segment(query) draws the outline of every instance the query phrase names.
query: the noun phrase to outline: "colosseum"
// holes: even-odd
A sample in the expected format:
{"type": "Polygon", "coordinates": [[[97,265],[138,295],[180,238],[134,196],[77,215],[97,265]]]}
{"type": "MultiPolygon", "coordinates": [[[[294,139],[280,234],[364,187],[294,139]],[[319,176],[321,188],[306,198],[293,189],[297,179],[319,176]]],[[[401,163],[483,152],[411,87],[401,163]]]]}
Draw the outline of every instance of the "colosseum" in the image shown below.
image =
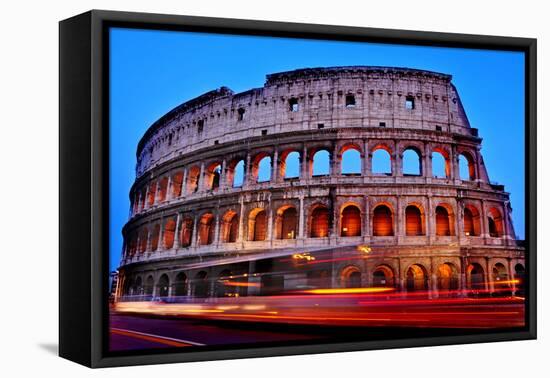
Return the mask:
{"type": "Polygon", "coordinates": [[[131,206],[129,220],[122,230],[124,241],[116,298],[138,300],[270,295],[308,288],[391,287],[400,292],[424,291],[434,296],[508,293],[521,294],[526,252],[514,233],[509,196],[503,186],[490,181],[481,153],[481,139],[476,128],[471,127],[457,91],[448,74],[406,68],[351,66],[301,69],[267,75],[265,86],[237,93],[226,87],[207,92],[172,109],[148,129],[137,146],[136,179],[130,191],[131,206]]]}

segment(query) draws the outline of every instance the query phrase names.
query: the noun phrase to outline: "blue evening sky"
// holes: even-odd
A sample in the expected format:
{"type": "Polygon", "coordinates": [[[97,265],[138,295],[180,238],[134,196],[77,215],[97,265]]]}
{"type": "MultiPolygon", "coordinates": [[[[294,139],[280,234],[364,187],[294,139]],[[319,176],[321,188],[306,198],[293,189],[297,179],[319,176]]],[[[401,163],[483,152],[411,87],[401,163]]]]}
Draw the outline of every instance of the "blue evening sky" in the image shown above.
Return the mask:
{"type": "Polygon", "coordinates": [[[515,230],[519,238],[524,238],[524,195],[524,53],[450,48],[424,47],[262,37],[239,36],[113,28],[110,33],[110,260],[112,271],[119,265],[122,245],[121,229],[128,219],[130,203],[129,190],[135,178],[136,148],[139,140],[150,125],[174,107],[205,92],[225,85],[237,92],[263,86],[266,74],[309,67],[359,65],[371,65],[405,67],[436,71],[451,74],[472,126],[479,129],[479,135],[483,138],[482,153],[491,180],[503,184],[511,196],[515,230]]]}

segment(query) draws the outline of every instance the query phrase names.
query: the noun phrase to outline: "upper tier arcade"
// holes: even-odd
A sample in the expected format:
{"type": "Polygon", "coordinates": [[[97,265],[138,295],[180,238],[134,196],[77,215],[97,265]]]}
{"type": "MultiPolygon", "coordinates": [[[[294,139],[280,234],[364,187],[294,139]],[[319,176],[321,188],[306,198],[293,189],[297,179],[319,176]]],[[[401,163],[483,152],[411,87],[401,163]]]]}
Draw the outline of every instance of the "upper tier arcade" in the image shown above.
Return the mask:
{"type": "Polygon", "coordinates": [[[349,67],[309,68],[267,75],[265,86],[236,94],[226,87],[211,91],[178,106],[156,121],[147,131],[138,144],[136,173],[138,177],[153,167],[177,157],[219,144],[275,134],[334,128],[365,128],[375,132],[381,128],[394,129],[416,129],[441,132],[476,138],[478,130],[471,128],[450,75],[415,69],[386,67],[348,66],[349,67]]]}

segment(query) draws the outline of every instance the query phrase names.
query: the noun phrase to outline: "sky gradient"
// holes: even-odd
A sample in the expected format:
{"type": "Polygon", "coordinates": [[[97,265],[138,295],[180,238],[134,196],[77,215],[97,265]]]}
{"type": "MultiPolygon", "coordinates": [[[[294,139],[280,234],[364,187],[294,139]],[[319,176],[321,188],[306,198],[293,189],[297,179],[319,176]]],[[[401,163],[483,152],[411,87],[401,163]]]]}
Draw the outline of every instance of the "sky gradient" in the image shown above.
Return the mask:
{"type": "Polygon", "coordinates": [[[472,127],[478,128],[483,141],[481,150],[491,181],[503,184],[511,196],[514,228],[519,239],[523,239],[525,234],[524,111],[524,53],[481,50],[407,46],[263,37],[233,36],[198,33],[112,28],[110,33],[110,269],[115,270],[120,261],[122,242],[121,229],[128,219],[130,203],[129,190],[135,178],[136,150],[138,142],[150,125],[174,107],[203,93],[225,85],[237,93],[264,85],[266,74],[308,67],[363,65],[404,67],[436,71],[452,75],[472,127]]]}

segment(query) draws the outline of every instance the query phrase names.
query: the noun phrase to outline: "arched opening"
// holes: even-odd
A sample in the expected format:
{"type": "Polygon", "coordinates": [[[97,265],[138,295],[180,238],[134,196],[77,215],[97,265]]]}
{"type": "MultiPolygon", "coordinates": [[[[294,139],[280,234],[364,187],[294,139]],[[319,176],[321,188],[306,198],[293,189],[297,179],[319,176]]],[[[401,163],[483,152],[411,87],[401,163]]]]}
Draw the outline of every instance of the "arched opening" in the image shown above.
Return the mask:
{"type": "Polygon", "coordinates": [[[342,270],[341,275],[341,279],[342,287],[347,288],[361,288],[361,271],[355,266],[347,266],[342,270]]]}
{"type": "Polygon", "coordinates": [[[525,267],[521,264],[516,264],[514,268],[515,271],[514,278],[516,281],[515,285],[516,291],[516,295],[524,295],[525,293],[525,267]]]}
{"type": "Polygon", "coordinates": [[[143,295],[143,286],[142,279],[141,277],[137,277],[135,284],[135,288],[133,292],[135,296],[136,295],[143,295]]]}
{"type": "Polygon", "coordinates": [[[373,213],[373,236],[394,236],[393,225],[393,215],[391,209],[387,206],[382,204],[375,207],[373,213]]]}
{"type": "Polygon", "coordinates": [[[311,213],[310,224],[310,237],[314,238],[323,237],[327,237],[329,232],[329,211],[327,207],[323,205],[317,205],[311,213]]]}
{"type": "Polygon", "coordinates": [[[180,246],[184,248],[188,247],[190,246],[192,241],[193,225],[193,219],[188,217],[182,220],[180,236],[180,246]]]}
{"type": "Polygon", "coordinates": [[[145,227],[144,229],[142,229],[139,235],[139,242],[138,249],[138,253],[142,253],[146,252],[147,245],[148,231],[145,227]]]}
{"type": "Polygon", "coordinates": [[[473,263],[468,266],[466,272],[467,284],[467,288],[470,290],[476,291],[485,289],[485,276],[483,267],[477,263],[473,263]]]}
{"type": "Polygon", "coordinates": [[[235,160],[229,164],[227,171],[227,178],[226,182],[230,185],[235,188],[243,186],[245,172],[244,171],[244,164],[245,166],[244,160],[240,160],[235,160]]]}
{"type": "Polygon", "coordinates": [[[134,288],[135,284],[133,278],[128,278],[124,283],[123,292],[125,296],[130,296],[134,294],[134,288]]]}
{"type": "Polygon", "coordinates": [[[475,176],[475,166],[473,158],[467,153],[463,153],[459,155],[459,175],[461,180],[470,181],[474,181],[476,177],[475,176]]]}
{"type": "Polygon", "coordinates": [[[276,225],[277,235],[277,239],[295,239],[297,235],[298,217],[296,208],[291,206],[286,207],[282,208],[277,211],[276,225]]]}
{"type": "Polygon", "coordinates": [[[492,237],[499,237],[503,236],[503,220],[500,211],[496,208],[490,208],[488,216],[488,221],[489,235],[492,237]]]}
{"type": "Polygon", "coordinates": [[[188,170],[187,185],[187,193],[190,193],[189,194],[198,192],[199,184],[200,168],[196,166],[193,167],[188,170]]]}
{"type": "Polygon", "coordinates": [[[360,210],[357,206],[353,205],[348,205],[343,208],[341,215],[341,229],[340,236],[345,237],[361,236],[362,232],[361,233],[362,223],[361,214],[360,210]]]}
{"type": "Polygon", "coordinates": [[[481,232],[480,229],[480,220],[479,211],[474,206],[468,205],[464,209],[464,232],[465,236],[479,236],[481,232]]]}
{"type": "Polygon", "coordinates": [[[146,205],[146,199],[147,201],[146,195],[146,191],[147,190],[143,189],[140,195],[140,201],[139,210],[142,211],[143,211],[146,205]]]}
{"type": "Polygon", "coordinates": [[[493,284],[495,291],[494,295],[506,295],[510,294],[510,285],[509,276],[506,268],[504,264],[500,263],[496,263],[493,267],[492,275],[493,279],[493,284]]]}
{"type": "Polygon", "coordinates": [[[392,268],[386,265],[381,265],[376,267],[372,274],[373,278],[373,287],[395,287],[395,282],[394,273],[392,268]]]}
{"type": "Polygon", "coordinates": [[[147,202],[148,207],[150,207],[155,204],[155,199],[157,188],[157,184],[156,182],[152,182],[149,187],[148,197],[147,202]]]}
{"type": "Polygon", "coordinates": [[[187,277],[184,272],[181,272],[176,275],[174,282],[174,294],[176,297],[185,296],[187,295],[187,277]]]}
{"type": "Polygon", "coordinates": [[[133,256],[137,251],[137,237],[133,234],[131,234],[127,236],[127,241],[128,245],[126,253],[127,256],[133,256]]]}
{"type": "Polygon", "coordinates": [[[206,213],[200,218],[199,227],[199,231],[198,235],[199,239],[199,245],[209,245],[213,243],[214,239],[215,224],[214,223],[214,215],[211,213],[206,213]]]}
{"type": "Polygon", "coordinates": [[[442,206],[436,206],[436,236],[450,236],[454,235],[452,227],[451,217],[446,207],[442,206]]]}
{"type": "Polygon", "coordinates": [[[422,172],[421,155],[419,151],[414,148],[407,148],[403,153],[403,174],[406,175],[417,176],[421,176],[422,172]]]}
{"type": "Polygon", "coordinates": [[[218,278],[215,284],[215,297],[221,297],[232,296],[235,291],[235,286],[225,285],[229,284],[232,277],[231,271],[226,269],[219,273],[218,278]]]}
{"type": "Polygon", "coordinates": [[[315,270],[307,272],[307,286],[311,288],[330,288],[331,286],[330,274],[328,270],[323,269],[321,270],[315,270]]]}
{"type": "Polygon", "coordinates": [[[148,296],[152,296],[153,295],[154,287],[154,281],[153,276],[149,275],[145,282],[144,290],[144,294],[148,296]]]}
{"type": "Polygon", "coordinates": [[[437,286],[438,290],[444,294],[445,292],[458,290],[459,285],[458,278],[458,273],[456,268],[453,264],[449,263],[440,264],[437,271],[437,286]]]}
{"type": "Polygon", "coordinates": [[[209,165],[206,170],[206,176],[205,174],[207,189],[210,190],[215,190],[219,188],[220,187],[221,173],[222,168],[220,163],[216,162],[209,165]]]}
{"type": "Polygon", "coordinates": [[[326,176],[330,175],[330,153],[326,150],[319,150],[313,155],[312,172],[312,176],[326,176]]]}
{"type": "Polygon", "coordinates": [[[163,237],[164,235],[164,248],[169,249],[173,248],[175,235],[176,222],[175,218],[170,218],[165,222],[164,232],[163,237]]]}
{"type": "Polygon", "coordinates": [[[159,181],[158,196],[158,201],[159,203],[163,202],[167,199],[168,185],[168,177],[164,177],[159,181]]]}
{"type": "Polygon", "coordinates": [[[425,234],[424,229],[424,219],[423,215],[421,211],[417,206],[413,205],[407,206],[405,211],[406,225],[406,236],[417,236],[425,234]]]}
{"type": "Polygon", "coordinates": [[[361,152],[358,148],[352,145],[348,145],[343,148],[341,166],[341,173],[344,175],[360,175],[362,166],[361,152]]]}
{"type": "Polygon", "coordinates": [[[172,176],[172,192],[171,194],[173,198],[177,198],[181,196],[182,195],[183,177],[183,172],[178,172],[172,176]]]}
{"type": "Polygon", "coordinates": [[[205,271],[201,271],[196,274],[194,281],[193,279],[194,292],[194,296],[199,298],[203,298],[208,296],[208,285],[207,274],[205,271]]]}
{"type": "Polygon", "coordinates": [[[267,215],[265,210],[258,208],[250,212],[248,221],[249,239],[251,241],[264,241],[267,236],[267,215]]]}
{"type": "Polygon", "coordinates": [[[448,153],[445,151],[440,149],[436,149],[432,154],[432,176],[436,178],[450,178],[450,161],[448,153]]]}
{"type": "Polygon", "coordinates": [[[372,155],[372,173],[375,174],[388,175],[388,176],[392,175],[391,158],[389,151],[382,147],[378,147],[373,150],[372,155]]]}
{"type": "Polygon", "coordinates": [[[275,274],[271,273],[262,274],[261,279],[261,284],[260,295],[274,295],[281,294],[284,290],[284,275],[275,274]]]}
{"type": "Polygon", "coordinates": [[[293,151],[286,151],[281,154],[280,166],[279,168],[280,176],[286,179],[297,178],[300,176],[300,153],[293,151]]]}
{"type": "Polygon", "coordinates": [[[159,248],[160,227],[160,225],[158,224],[156,224],[153,229],[153,231],[151,241],[151,251],[156,251],[161,248],[159,248]]]}
{"type": "Polygon", "coordinates": [[[418,264],[414,264],[408,268],[406,275],[406,287],[407,291],[417,291],[428,290],[428,277],[427,270],[423,266],[418,264]]]}
{"type": "Polygon", "coordinates": [[[259,183],[263,182],[267,182],[271,180],[271,173],[272,159],[268,154],[264,152],[257,155],[252,162],[251,170],[252,176],[255,180],[255,181],[259,183]]]}
{"type": "Polygon", "coordinates": [[[236,242],[238,233],[238,229],[239,221],[237,213],[232,210],[228,210],[225,214],[222,219],[223,224],[222,222],[221,238],[223,242],[227,243],[231,243],[236,242]]]}
{"type": "Polygon", "coordinates": [[[170,285],[168,276],[164,273],[160,278],[157,285],[157,292],[159,297],[161,298],[165,298],[169,296],[169,287],[170,285]]]}

